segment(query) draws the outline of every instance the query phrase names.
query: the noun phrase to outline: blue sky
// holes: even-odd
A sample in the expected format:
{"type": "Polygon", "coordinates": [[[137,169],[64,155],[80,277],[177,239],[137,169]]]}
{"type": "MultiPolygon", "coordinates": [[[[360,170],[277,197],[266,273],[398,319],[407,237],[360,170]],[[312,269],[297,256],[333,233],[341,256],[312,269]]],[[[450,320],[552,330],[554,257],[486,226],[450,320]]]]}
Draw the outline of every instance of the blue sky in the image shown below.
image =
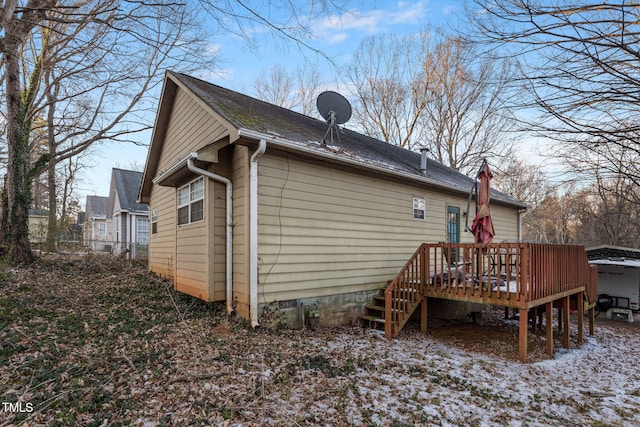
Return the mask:
{"type": "MultiPolygon", "coordinates": [[[[322,51],[338,66],[348,63],[352,54],[363,39],[376,34],[391,33],[401,35],[419,32],[427,28],[453,23],[463,12],[463,1],[377,1],[355,0],[350,5],[330,16],[312,23],[313,37],[307,41],[311,46],[322,51]]],[[[249,95],[253,95],[253,84],[258,75],[275,65],[281,65],[291,72],[305,60],[311,61],[322,70],[329,87],[333,81],[338,87],[337,76],[327,60],[303,49],[291,42],[278,41],[267,35],[257,38],[257,49],[250,49],[240,37],[232,34],[221,34],[211,38],[212,48],[217,50],[221,57],[220,68],[196,76],[208,81],[249,95]]],[[[90,162],[94,165],[84,171],[84,180],[79,186],[80,203],[84,205],[86,195],[108,196],[109,183],[112,167],[128,168],[133,163],[144,165],[148,148],[131,145],[103,144],[93,148],[90,162]]],[[[140,143],[149,144],[150,133],[141,135],[140,143]]]]}

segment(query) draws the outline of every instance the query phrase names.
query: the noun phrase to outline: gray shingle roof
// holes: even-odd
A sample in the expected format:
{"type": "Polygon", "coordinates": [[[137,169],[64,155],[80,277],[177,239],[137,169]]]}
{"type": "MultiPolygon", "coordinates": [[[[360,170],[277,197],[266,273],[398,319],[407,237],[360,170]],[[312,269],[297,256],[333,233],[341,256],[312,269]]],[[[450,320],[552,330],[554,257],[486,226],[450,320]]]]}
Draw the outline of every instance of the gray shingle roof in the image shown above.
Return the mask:
{"type": "MultiPolygon", "coordinates": [[[[358,160],[364,164],[370,164],[430,179],[450,188],[468,192],[474,183],[472,179],[432,159],[428,159],[426,176],[420,171],[421,155],[388,143],[367,136],[346,128],[339,128],[339,143],[336,138],[325,146],[321,143],[328,128],[327,123],[295,112],[180,73],[170,73],[215,111],[238,129],[246,129],[295,142],[308,149],[320,151],[330,150],[347,158],[358,160]]],[[[524,204],[507,195],[492,189],[492,198],[524,208],[524,204]]]]}
{"type": "Polygon", "coordinates": [[[106,219],[107,215],[108,197],[96,196],[87,196],[85,205],[86,217],[88,219],[106,219]]]}
{"type": "Polygon", "coordinates": [[[138,192],[139,192],[143,174],[142,172],[113,168],[112,173],[112,184],[117,192],[121,209],[130,212],[148,212],[148,205],[143,203],[137,203],[138,192]]]}

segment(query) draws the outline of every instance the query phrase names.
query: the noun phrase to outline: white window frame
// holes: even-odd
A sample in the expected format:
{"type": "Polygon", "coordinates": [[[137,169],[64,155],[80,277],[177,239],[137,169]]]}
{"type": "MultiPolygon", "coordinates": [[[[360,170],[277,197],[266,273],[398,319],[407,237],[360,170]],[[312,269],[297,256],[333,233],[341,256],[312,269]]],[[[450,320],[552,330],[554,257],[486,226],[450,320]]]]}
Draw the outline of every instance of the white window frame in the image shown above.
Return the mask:
{"type": "Polygon", "coordinates": [[[101,223],[98,223],[98,235],[102,236],[106,236],[107,234],[107,224],[103,222],[99,222],[101,223]]]}
{"type": "Polygon", "coordinates": [[[177,225],[180,226],[204,221],[204,204],[205,184],[204,177],[200,177],[177,189],[177,225]],[[186,219],[181,221],[180,216],[181,210],[186,211],[187,212],[186,219]],[[198,208],[201,202],[201,209],[198,208]]]}

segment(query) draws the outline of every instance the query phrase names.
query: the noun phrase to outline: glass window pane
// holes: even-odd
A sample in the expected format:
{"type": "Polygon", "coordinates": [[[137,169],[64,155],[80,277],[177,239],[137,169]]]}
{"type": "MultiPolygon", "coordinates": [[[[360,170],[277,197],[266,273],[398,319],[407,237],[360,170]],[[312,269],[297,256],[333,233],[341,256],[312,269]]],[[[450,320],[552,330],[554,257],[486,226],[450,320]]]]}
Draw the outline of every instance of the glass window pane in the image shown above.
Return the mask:
{"type": "Polygon", "coordinates": [[[204,182],[203,178],[200,178],[192,183],[191,186],[191,201],[199,200],[199,199],[203,198],[204,194],[204,182]]]}
{"type": "Polygon", "coordinates": [[[202,199],[191,204],[191,222],[194,222],[203,220],[203,211],[204,203],[202,199]]]}
{"type": "Polygon", "coordinates": [[[414,219],[425,219],[425,217],[426,203],[424,198],[417,197],[413,197],[413,215],[414,219]]]}
{"type": "Polygon", "coordinates": [[[188,205],[178,209],[178,225],[186,224],[189,223],[189,207],[188,205]]]}
{"type": "Polygon", "coordinates": [[[189,202],[189,186],[181,187],[178,191],[178,206],[183,206],[188,204],[189,202]]]}

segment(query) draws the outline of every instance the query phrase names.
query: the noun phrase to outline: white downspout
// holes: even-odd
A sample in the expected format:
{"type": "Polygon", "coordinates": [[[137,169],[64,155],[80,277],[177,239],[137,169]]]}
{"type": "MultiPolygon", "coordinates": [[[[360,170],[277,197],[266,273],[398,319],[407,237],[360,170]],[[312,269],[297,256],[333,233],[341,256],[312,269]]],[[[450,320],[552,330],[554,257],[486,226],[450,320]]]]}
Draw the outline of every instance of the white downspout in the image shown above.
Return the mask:
{"type": "Polygon", "coordinates": [[[232,232],[233,217],[232,198],[232,182],[227,178],[213,173],[207,170],[196,167],[193,163],[193,159],[197,159],[197,153],[193,152],[187,161],[187,166],[190,171],[224,184],[226,188],[226,275],[226,309],[229,314],[233,311],[233,260],[232,255],[233,251],[232,232]]]}
{"type": "Polygon", "coordinates": [[[249,237],[250,253],[250,282],[249,286],[250,306],[250,315],[252,328],[259,326],[258,317],[258,160],[264,153],[266,149],[266,140],[261,139],[256,150],[252,155],[250,159],[250,183],[249,206],[250,212],[249,225],[250,233],[249,237]]]}

